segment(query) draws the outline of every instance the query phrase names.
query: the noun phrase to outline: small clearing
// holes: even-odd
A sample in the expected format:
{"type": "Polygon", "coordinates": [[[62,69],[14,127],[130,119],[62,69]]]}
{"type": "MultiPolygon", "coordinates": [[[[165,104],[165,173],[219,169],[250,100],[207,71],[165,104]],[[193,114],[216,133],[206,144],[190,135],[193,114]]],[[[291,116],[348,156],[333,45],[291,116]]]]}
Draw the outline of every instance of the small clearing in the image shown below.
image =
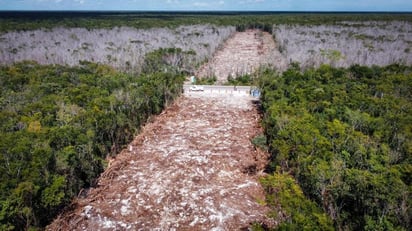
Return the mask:
{"type": "Polygon", "coordinates": [[[218,50],[211,61],[203,65],[197,72],[196,76],[201,77],[207,77],[216,76],[218,84],[226,82],[228,77],[230,76],[234,77],[246,74],[251,74],[261,66],[266,65],[270,65],[282,70],[287,66],[287,62],[276,47],[276,45],[271,34],[257,30],[248,30],[244,32],[238,32],[226,41],[222,48],[218,50]]]}

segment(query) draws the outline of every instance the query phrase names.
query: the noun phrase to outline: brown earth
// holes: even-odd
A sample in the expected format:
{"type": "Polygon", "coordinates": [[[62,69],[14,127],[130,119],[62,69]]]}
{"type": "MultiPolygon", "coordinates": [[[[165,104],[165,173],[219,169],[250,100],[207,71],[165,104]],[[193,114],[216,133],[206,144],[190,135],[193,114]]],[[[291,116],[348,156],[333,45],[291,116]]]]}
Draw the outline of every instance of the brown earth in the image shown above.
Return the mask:
{"type": "Polygon", "coordinates": [[[237,230],[250,226],[252,222],[274,223],[266,218],[267,208],[259,203],[264,201],[264,192],[257,180],[266,163],[267,158],[266,154],[254,148],[250,140],[262,131],[258,124],[259,117],[251,97],[246,95],[214,95],[198,92],[196,93],[187,93],[144,128],[141,134],[124,150],[117,157],[102,175],[96,188],[91,189],[86,198],[75,200],[74,210],[66,213],[49,226],[47,230],[225,230],[237,230]]]}
{"type": "Polygon", "coordinates": [[[279,52],[273,39],[271,34],[257,30],[248,30],[244,32],[237,32],[230,38],[229,38],[221,49],[217,51],[212,60],[201,67],[196,74],[197,78],[216,76],[217,78],[217,83],[222,83],[226,82],[229,76],[235,77],[240,75],[251,74],[261,66],[267,65],[268,66],[273,66],[281,70],[282,70],[288,65],[285,59],[279,52]]]}

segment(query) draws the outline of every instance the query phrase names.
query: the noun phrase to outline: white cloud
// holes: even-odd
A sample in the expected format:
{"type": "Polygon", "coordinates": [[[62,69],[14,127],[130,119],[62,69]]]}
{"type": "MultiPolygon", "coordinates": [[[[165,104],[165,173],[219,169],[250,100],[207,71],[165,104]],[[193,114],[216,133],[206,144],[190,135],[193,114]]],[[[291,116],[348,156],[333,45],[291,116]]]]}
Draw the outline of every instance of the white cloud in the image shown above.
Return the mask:
{"type": "Polygon", "coordinates": [[[178,0],[167,0],[166,2],[169,4],[180,4],[180,1],[178,0]]]}
{"type": "MultiPolygon", "coordinates": [[[[73,2],[83,4],[85,3],[85,0],[36,0],[37,2],[42,3],[52,2],[56,3],[60,3],[64,1],[67,2],[73,2]]],[[[30,0],[20,0],[23,2],[30,2],[30,0]]]]}
{"type": "Polygon", "coordinates": [[[265,2],[265,0],[244,0],[240,1],[240,4],[252,4],[265,2]]]}
{"type": "Polygon", "coordinates": [[[206,2],[194,2],[193,5],[197,7],[206,7],[210,6],[210,4],[206,2]]]}
{"type": "Polygon", "coordinates": [[[192,5],[196,7],[211,8],[215,8],[213,7],[225,5],[225,1],[221,0],[217,1],[206,1],[208,2],[202,1],[194,2],[192,5]]]}

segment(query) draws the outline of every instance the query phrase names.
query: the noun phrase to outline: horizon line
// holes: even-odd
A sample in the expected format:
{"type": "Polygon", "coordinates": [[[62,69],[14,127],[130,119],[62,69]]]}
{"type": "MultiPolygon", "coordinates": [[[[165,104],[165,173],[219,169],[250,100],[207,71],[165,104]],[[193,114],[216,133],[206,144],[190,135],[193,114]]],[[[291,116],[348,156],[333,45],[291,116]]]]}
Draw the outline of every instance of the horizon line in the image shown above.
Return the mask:
{"type": "Polygon", "coordinates": [[[0,12],[133,12],[138,13],[142,12],[145,13],[152,12],[156,13],[161,12],[169,12],[173,13],[175,12],[198,13],[211,13],[215,12],[220,13],[411,13],[412,15],[412,11],[377,11],[369,10],[371,11],[363,10],[351,10],[343,11],[345,10],[340,11],[334,10],[326,11],[328,10],[312,10],[308,11],[300,10],[293,11],[289,10],[279,10],[275,11],[259,10],[1,10],[0,8],[0,12]]]}

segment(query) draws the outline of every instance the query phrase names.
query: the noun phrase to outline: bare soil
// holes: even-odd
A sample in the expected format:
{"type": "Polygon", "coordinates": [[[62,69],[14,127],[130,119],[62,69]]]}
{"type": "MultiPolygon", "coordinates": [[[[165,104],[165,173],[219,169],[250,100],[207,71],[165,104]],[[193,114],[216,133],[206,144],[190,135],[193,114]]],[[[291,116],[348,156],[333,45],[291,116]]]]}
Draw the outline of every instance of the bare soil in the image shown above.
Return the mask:
{"type": "Polygon", "coordinates": [[[267,154],[255,149],[250,140],[262,130],[258,125],[259,117],[250,97],[243,95],[213,95],[200,92],[186,94],[145,127],[142,132],[111,164],[101,177],[97,187],[90,190],[86,198],[77,200],[73,206],[75,209],[63,215],[47,228],[51,230],[226,230],[238,230],[249,226],[254,222],[272,223],[264,216],[269,210],[259,202],[264,202],[264,192],[257,180],[266,163],[267,154]]]}
{"type": "Polygon", "coordinates": [[[217,83],[222,83],[226,82],[229,76],[235,77],[237,76],[254,73],[262,65],[273,66],[281,70],[286,67],[287,63],[283,56],[279,52],[273,39],[271,34],[257,30],[248,30],[244,32],[238,32],[228,39],[221,49],[218,50],[211,61],[203,65],[195,75],[199,77],[210,77],[215,76],[217,79],[217,83]]]}

